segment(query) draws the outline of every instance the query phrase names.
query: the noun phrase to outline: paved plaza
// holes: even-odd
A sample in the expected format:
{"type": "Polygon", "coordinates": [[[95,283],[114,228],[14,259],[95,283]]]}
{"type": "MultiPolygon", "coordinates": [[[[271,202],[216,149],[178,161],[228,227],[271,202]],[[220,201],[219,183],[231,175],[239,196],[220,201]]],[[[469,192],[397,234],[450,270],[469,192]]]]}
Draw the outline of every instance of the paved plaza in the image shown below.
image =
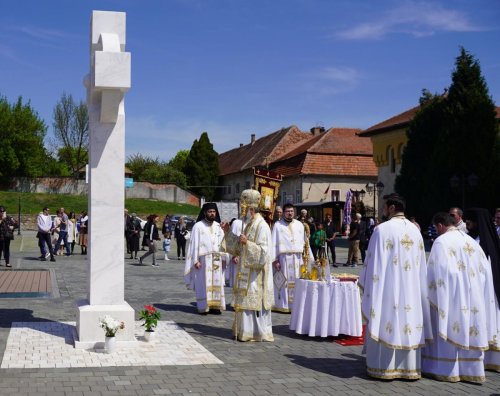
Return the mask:
{"type": "MultiPolygon", "coordinates": [[[[242,343],[233,340],[231,336],[233,313],[230,308],[220,315],[198,315],[195,306],[194,292],[185,289],[182,278],[184,263],[176,260],[163,261],[163,252],[158,253],[160,267],[142,266],[135,260],[125,260],[125,299],[137,312],[146,304],[154,304],[163,315],[158,331],[158,339],[152,344],[145,343],[141,338],[142,331],[137,322],[135,331],[138,336],[137,349],[122,349],[110,355],[97,351],[75,350],[71,344],[72,331],[76,316],[75,301],[86,297],[87,271],[86,256],[58,257],[55,263],[40,261],[34,232],[25,231],[13,241],[11,262],[14,269],[52,269],[57,287],[53,298],[0,298],[0,395],[239,395],[305,395],[334,394],[343,395],[408,394],[429,395],[500,394],[500,373],[487,372],[487,382],[482,385],[459,383],[453,384],[424,379],[417,381],[380,381],[367,378],[361,346],[342,346],[334,342],[332,338],[313,338],[298,335],[288,329],[290,315],[273,313],[274,343],[242,343]]],[[[340,246],[337,250],[340,263],[345,262],[347,249],[340,246]]],[[[359,272],[361,268],[339,267],[339,272],[359,272]]],[[[230,302],[230,289],[226,289],[226,301],[230,302]]],[[[174,243],[171,257],[176,256],[174,243]]]]}

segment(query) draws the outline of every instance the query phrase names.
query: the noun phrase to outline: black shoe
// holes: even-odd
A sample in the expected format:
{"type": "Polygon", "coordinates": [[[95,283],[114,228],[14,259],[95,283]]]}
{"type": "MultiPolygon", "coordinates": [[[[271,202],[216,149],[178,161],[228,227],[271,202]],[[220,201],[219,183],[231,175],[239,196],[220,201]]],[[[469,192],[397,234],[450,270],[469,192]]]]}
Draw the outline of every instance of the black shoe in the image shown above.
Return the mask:
{"type": "Polygon", "coordinates": [[[210,309],[209,313],[210,312],[212,314],[217,315],[221,315],[221,310],[219,309],[210,309]]]}
{"type": "Polygon", "coordinates": [[[332,266],[336,268],[339,267],[337,264],[332,264],[332,266]]]}
{"type": "Polygon", "coordinates": [[[133,259],[133,258],[132,254],[129,258],[129,259],[133,259]]]}
{"type": "Polygon", "coordinates": [[[344,267],[350,266],[350,264],[348,263],[343,264],[344,267]]]}
{"type": "Polygon", "coordinates": [[[180,257],[178,257],[177,260],[180,260],[180,257]]]}
{"type": "Polygon", "coordinates": [[[48,260],[44,257],[46,256],[43,257],[39,260],[43,261],[47,261],[48,260]]]}
{"type": "Polygon", "coordinates": [[[54,257],[55,256],[51,256],[50,260],[51,262],[55,262],[56,261],[54,257]]]}
{"type": "Polygon", "coordinates": [[[142,266],[143,262],[142,264],[142,258],[143,257],[139,258],[139,262],[142,266]]]}

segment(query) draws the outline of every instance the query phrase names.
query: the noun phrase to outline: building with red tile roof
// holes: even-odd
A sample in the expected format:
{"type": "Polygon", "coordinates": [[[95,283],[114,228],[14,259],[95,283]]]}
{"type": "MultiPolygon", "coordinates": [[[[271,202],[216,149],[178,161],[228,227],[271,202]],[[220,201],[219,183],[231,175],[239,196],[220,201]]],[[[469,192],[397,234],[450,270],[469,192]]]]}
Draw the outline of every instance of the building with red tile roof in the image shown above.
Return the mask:
{"type": "Polygon", "coordinates": [[[361,190],[369,182],[376,181],[377,169],[372,160],[372,151],[371,142],[358,136],[361,130],[350,128],[333,128],[326,130],[320,127],[313,128],[308,132],[304,132],[294,125],[257,139],[252,134],[250,143],[228,151],[219,155],[220,184],[225,186],[222,198],[226,200],[237,200],[242,190],[253,185],[253,166],[265,167],[283,175],[278,203],[283,204],[287,202],[298,203],[336,200],[343,201],[348,189],[361,190]]]}

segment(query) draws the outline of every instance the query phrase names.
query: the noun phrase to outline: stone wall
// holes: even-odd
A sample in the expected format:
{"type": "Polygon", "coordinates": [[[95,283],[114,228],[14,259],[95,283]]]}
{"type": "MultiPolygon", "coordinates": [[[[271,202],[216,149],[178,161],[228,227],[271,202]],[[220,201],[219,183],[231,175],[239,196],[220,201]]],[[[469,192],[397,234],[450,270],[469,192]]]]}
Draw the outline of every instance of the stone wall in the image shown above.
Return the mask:
{"type": "MultiPolygon", "coordinates": [[[[15,178],[9,191],[22,192],[81,195],[87,195],[88,191],[88,186],[84,180],[75,180],[71,178],[64,178],[15,178]]],[[[125,188],[125,198],[134,198],[153,199],[161,201],[190,204],[196,206],[200,206],[200,198],[194,194],[174,184],[154,184],[146,182],[134,182],[134,186],[130,188],[125,188]]]]}

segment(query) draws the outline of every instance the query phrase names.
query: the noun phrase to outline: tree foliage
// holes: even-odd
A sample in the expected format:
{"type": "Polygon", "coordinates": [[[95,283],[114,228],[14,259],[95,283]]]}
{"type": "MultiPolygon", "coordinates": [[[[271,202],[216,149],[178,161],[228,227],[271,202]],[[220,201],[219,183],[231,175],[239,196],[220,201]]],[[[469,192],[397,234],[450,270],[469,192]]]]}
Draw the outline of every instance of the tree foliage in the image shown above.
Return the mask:
{"type": "Polygon", "coordinates": [[[69,169],[72,175],[77,176],[79,169],[83,167],[88,161],[89,131],[89,123],[88,110],[86,104],[81,101],[77,105],[70,94],[63,93],[60,100],[56,105],[53,112],[53,122],[54,134],[58,148],[58,155],[60,162],[64,163],[69,169]]]}
{"type": "Polygon", "coordinates": [[[466,207],[477,206],[492,208],[499,193],[498,173],[500,175],[500,144],[494,103],[488,92],[487,85],[481,73],[479,62],[462,47],[452,75],[452,83],[446,95],[432,95],[425,89],[420,101],[421,107],[410,124],[407,132],[408,142],[404,150],[401,172],[396,181],[396,191],[406,197],[409,212],[416,216],[422,222],[428,222],[436,211],[445,210],[452,206],[462,207],[464,199],[466,207]],[[459,181],[458,188],[452,188],[449,181],[454,178],[459,181]],[[471,174],[477,176],[477,186],[469,182],[471,174]]]}
{"type": "Polygon", "coordinates": [[[174,158],[173,158],[167,163],[172,167],[182,172],[183,172],[185,168],[186,160],[189,154],[189,150],[182,150],[178,151],[174,158]]]}
{"type": "Polygon", "coordinates": [[[31,107],[30,102],[23,103],[22,97],[19,97],[16,103],[10,104],[5,97],[0,97],[0,181],[4,183],[8,182],[14,176],[38,177],[46,174],[46,170],[45,166],[47,162],[48,156],[44,146],[44,139],[47,128],[43,120],[39,117],[37,112],[31,107]]]}
{"type": "Polygon", "coordinates": [[[144,156],[138,153],[130,156],[127,160],[126,166],[132,171],[134,180],[139,181],[145,181],[153,183],[171,183],[179,185],[181,187],[186,187],[187,182],[186,177],[182,172],[169,165],[167,162],[160,161],[159,158],[153,158],[144,156]]]}
{"type": "Polygon", "coordinates": [[[197,194],[205,197],[207,201],[211,201],[215,199],[217,195],[217,188],[219,171],[218,154],[213,148],[208,136],[207,132],[203,132],[199,140],[195,140],[187,157],[184,172],[187,176],[190,189],[197,194]]]}

